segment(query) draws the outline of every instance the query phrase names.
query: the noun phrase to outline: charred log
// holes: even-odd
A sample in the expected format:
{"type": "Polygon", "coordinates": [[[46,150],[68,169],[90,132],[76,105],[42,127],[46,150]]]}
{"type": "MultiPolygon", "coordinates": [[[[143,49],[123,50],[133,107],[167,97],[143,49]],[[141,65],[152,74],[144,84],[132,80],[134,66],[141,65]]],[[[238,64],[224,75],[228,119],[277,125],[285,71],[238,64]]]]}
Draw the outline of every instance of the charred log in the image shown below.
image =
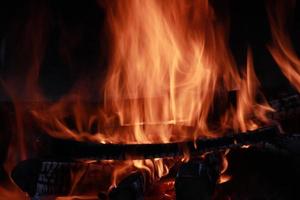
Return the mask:
{"type": "Polygon", "coordinates": [[[140,173],[133,173],[120,182],[117,186],[118,187],[113,188],[109,195],[109,199],[112,200],[142,200],[144,199],[145,183],[143,175],[140,173]]]}
{"type": "Polygon", "coordinates": [[[176,197],[177,200],[183,200],[187,199],[192,200],[208,200],[212,199],[213,193],[218,180],[220,171],[219,164],[220,160],[214,155],[216,154],[212,154],[204,160],[193,160],[182,164],[177,174],[175,183],[176,197]]]}
{"type": "MultiPolygon", "coordinates": [[[[99,194],[99,198],[103,199],[107,198],[107,194],[98,192],[107,190],[103,187],[99,186],[99,183],[109,183],[110,177],[106,177],[109,171],[108,167],[114,168],[114,166],[106,166],[100,163],[100,165],[90,163],[78,162],[64,160],[36,160],[27,160],[20,163],[17,166],[13,171],[12,177],[15,182],[20,188],[31,196],[37,199],[42,196],[49,195],[65,195],[70,194],[70,189],[74,184],[76,178],[73,178],[79,176],[82,181],[78,183],[80,190],[79,194],[86,192],[83,188],[88,188],[88,193],[94,192],[95,194],[99,194]]],[[[194,191],[194,194],[199,192],[203,195],[210,197],[211,193],[211,190],[213,190],[216,179],[218,179],[219,165],[218,157],[213,157],[217,154],[211,153],[213,154],[206,155],[205,160],[193,160],[186,164],[182,164],[177,171],[176,182],[176,191],[178,194],[178,199],[186,197],[186,190],[181,189],[181,186],[186,185],[184,187],[194,191]],[[200,183],[202,189],[198,188],[200,183]],[[191,187],[186,187],[189,183],[191,187]],[[193,190],[197,188],[199,190],[193,190]],[[208,187],[212,189],[207,189],[208,187]]],[[[281,143],[276,142],[275,149],[270,149],[270,145],[267,144],[262,146],[258,146],[259,152],[271,152],[272,154],[290,157],[295,153],[297,158],[300,153],[299,148],[293,148],[295,147],[299,147],[300,142],[299,135],[284,135],[278,138],[281,143]],[[282,148],[285,152],[282,154],[282,148]]],[[[111,191],[111,198],[117,198],[119,193],[125,194],[129,190],[133,190],[133,193],[137,196],[142,196],[144,184],[140,175],[136,174],[123,179],[116,188],[111,191]]],[[[119,162],[123,161],[115,161],[119,162]]]]}
{"type": "Polygon", "coordinates": [[[12,173],[12,177],[14,181],[23,191],[28,193],[32,197],[38,198],[39,196],[55,194],[56,195],[66,195],[70,191],[71,183],[71,172],[72,168],[77,167],[84,164],[79,163],[67,162],[47,161],[43,162],[39,160],[27,160],[19,163],[13,171],[12,173]]]}
{"type": "Polygon", "coordinates": [[[82,195],[97,196],[101,199],[107,199],[108,197],[113,200],[122,199],[136,199],[138,200],[143,199],[145,188],[145,181],[143,175],[139,172],[134,173],[123,179],[117,186],[118,187],[112,189],[109,195],[107,195],[111,175],[109,172],[114,168],[108,165],[110,164],[102,164],[98,165],[94,163],[88,163],[71,161],[31,159],[20,162],[14,169],[12,173],[12,177],[15,183],[33,199],[40,199],[41,197],[54,195],[55,196],[66,196],[79,194],[82,195]],[[73,193],[75,188],[77,188],[77,193],[73,193]]]}

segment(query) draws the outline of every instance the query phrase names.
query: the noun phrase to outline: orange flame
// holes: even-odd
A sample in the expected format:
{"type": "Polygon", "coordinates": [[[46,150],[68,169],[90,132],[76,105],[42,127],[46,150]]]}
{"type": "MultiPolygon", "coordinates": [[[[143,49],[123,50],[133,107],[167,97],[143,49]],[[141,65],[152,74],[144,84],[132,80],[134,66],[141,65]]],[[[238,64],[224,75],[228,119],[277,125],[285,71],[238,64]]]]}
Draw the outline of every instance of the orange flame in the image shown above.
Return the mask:
{"type": "Polygon", "coordinates": [[[220,175],[218,182],[220,184],[227,182],[231,179],[231,176],[227,174],[226,173],[227,168],[228,170],[228,165],[227,154],[228,154],[230,150],[228,149],[223,153],[222,158],[222,163],[220,175]]]}
{"type": "Polygon", "coordinates": [[[236,122],[238,122],[237,127],[244,132],[248,130],[253,130],[258,128],[259,124],[257,124],[255,120],[259,119],[263,122],[267,123],[268,119],[265,113],[274,111],[268,104],[261,93],[259,93],[259,82],[255,75],[252,58],[252,52],[248,49],[247,57],[247,61],[246,72],[244,72],[243,77],[241,81],[241,86],[238,92],[237,103],[237,107],[236,122]],[[262,98],[262,101],[258,103],[257,98],[262,98]]]}
{"type": "Polygon", "coordinates": [[[295,2],[294,0],[288,0],[287,2],[277,1],[273,1],[267,5],[269,19],[273,41],[268,47],[269,50],[274,59],[277,63],[283,73],[295,88],[300,92],[300,60],[299,58],[293,49],[293,45],[287,32],[287,28],[286,26],[288,21],[288,17],[294,8],[295,2]]]}
{"type": "Polygon", "coordinates": [[[30,110],[40,126],[49,134],[55,137],[68,138],[79,140],[89,140],[102,143],[163,143],[182,140],[193,139],[204,136],[213,137],[218,136],[230,129],[245,131],[259,126],[253,121],[253,117],[267,123],[266,112],[271,110],[266,103],[257,101],[258,89],[258,83],[252,65],[252,58],[250,50],[248,54],[247,69],[242,77],[238,72],[227,45],[226,28],[215,13],[208,1],[150,1],[132,0],[128,2],[118,1],[109,2],[105,5],[108,12],[108,28],[111,32],[112,50],[108,73],[104,83],[100,88],[104,88],[104,106],[98,105],[89,105],[85,102],[90,98],[88,89],[84,88],[85,80],[79,81],[70,93],[61,98],[58,102],[50,103],[41,103],[42,95],[37,89],[33,97],[40,102],[31,106],[30,110]],[[220,112],[221,124],[216,130],[210,127],[210,114],[214,112],[214,103],[219,98],[226,99],[229,91],[238,88],[237,100],[238,104],[236,109],[232,107],[223,114],[220,112]],[[67,121],[71,117],[76,125],[70,126],[67,121]],[[187,131],[185,127],[195,127],[196,131],[187,131]]]}
{"type": "MultiPolygon", "coordinates": [[[[251,50],[248,51],[246,70],[241,75],[235,64],[227,43],[227,32],[226,22],[217,15],[208,0],[163,0],[135,0],[123,1],[114,0],[101,3],[107,11],[107,30],[110,34],[111,50],[107,77],[99,77],[95,80],[80,79],[71,90],[57,101],[52,102],[44,96],[41,88],[39,88],[38,79],[44,45],[43,38],[46,34],[38,28],[37,43],[33,42],[26,45],[33,48],[26,54],[31,54],[28,62],[18,64],[27,69],[21,79],[5,79],[3,82],[14,102],[17,115],[16,119],[20,151],[24,153],[19,160],[26,159],[25,137],[29,137],[24,131],[24,116],[30,114],[38,125],[48,134],[55,137],[103,143],[164,143],[175,141],[192,140],[203,137],[216,137],[224,135],[228,130],[243,131],[255,129],[263,123],[268,123],[266,113],[272,110],[259,94],[259,84],[253,68],[251,50]],[[237,105],[226,107],[224,112],[218,113],[215,103],[228,101],[227,92],[237,90],[237,105]],[[211,123],[212,114],[220,115],[213,127],[211,123]],[[96,89],[87,87],[91,81],[96,89]],[[24,95],[27,101],[30,96],[30,102],[21,101],[24,95]],[[95,96],[100,98],[94,104],[86,102],[95,102],[95,96]],[[90,93],[98,90],[96,96],[90,93]],[[188,127],[193,127],[195,131],[191,131],[188,127]],[[70,118],[73,123],[69,124],[70,118]]],[[[165,160],[158,159],[138,161],[127,161],[122,164],[116,165],[112,173],[111,186],[115,186],[125,175],[134,170],[142,170],[149,174],[150,180],[156,180],[168,174],[170,166],[165,160]]],[[[38,24],[43,27],[42,16],[33,16],[28,26],[29,32],[38,24]]],[[[183,160],[188,160],[187,152],[183,160]]],[[[72,192],[76,190],[74,185],[72,192]]]]}
{"type": "MultiPolygon", "coordinates": [[[[114,44],[110,69],[105,85],[105,106],[113,110],[119,117],[121,126],[130,127],[122,139],[116,142],[135,142],[140,143],[163,142],[196,138],[200,136],[213,136],[214,131],[209,129],[208,120],[209,114],[212,110],[214,101],[220,93],[225,93],[235,88],[242,89],[238,96],[239,101],[237,130],[248,130],[250,126],[254,126],[254,122],[248,119],[251,110],[245,111],[249,105],[257,107],[255,117],[260,117],[266,122],[265,113],[269,110],[267,105],[261,105],[256,102],[257,82],[252,66],[247,66],[246,77],[240,77],[232,59],[226,43],[225,27],[217,23],[217,17],[207,1],[176,1],[171,3],[167,1],[145,1],[134,0],[129,2],[120,2],[111,6],[109,11],[109,22],[112,32],[114,44]],[[175,135],[170,125],[197,127],[197,132],[191,133],[179,130],[180,134],[175,135]]],[[[116,132],[116,137],[120,134],[116,132]]]]}

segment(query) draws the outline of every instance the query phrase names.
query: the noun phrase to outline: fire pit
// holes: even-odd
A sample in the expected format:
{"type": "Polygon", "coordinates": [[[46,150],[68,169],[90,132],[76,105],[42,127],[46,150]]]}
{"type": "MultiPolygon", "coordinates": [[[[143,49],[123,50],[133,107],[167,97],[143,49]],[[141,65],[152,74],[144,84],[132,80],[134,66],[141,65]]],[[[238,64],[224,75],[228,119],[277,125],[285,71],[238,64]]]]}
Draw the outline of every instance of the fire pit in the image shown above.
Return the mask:
{"type": "Polygon", "coordinates": [[[245,1],[245,6],[234,0],[215,1],[211,0],[111,0],[98,0],[78,3],[69,1],[43,1],[31,0],[27,3],[20,3],[18,9],[11,7],[6,8],[17,15],[7,14],[7,26],[0,39],[0,118],[2,122],[0,128],[0,199],[14,200],[31,199],[40,200],[85,199],[176,200],[189,199],[297,199],[299,195],[293,181],[299,179],[300,129],[299,125],[300,105],[300,60],[297,54],[299,48],[294,36],[299,32],[297,15],[298,5],[295,1],[245,1]],[[258,188],[254,183],[262,183],[258,188]]]}

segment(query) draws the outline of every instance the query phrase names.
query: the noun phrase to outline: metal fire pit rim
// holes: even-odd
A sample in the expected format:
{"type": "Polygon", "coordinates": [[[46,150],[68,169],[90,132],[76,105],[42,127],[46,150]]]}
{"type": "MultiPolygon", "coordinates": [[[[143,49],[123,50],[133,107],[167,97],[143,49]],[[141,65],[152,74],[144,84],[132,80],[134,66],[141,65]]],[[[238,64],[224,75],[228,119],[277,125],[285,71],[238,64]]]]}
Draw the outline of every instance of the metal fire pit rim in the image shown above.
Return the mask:
{"type": "Polygon", "coordinates": [[[53,138],[51,137],[47,139],[46,143],[42,145],[43,148],[47,147],[47,151],[42,153],[39,157],[70,159],[80,159],[103,160],[129,160],[127,159],[136,160],[158,158],[179,157],[188,154],[192,156],[201,154],[206,152],[242,146],[245,145],[257,144],[267,142],[272,142],[281,137],[280,129],[275,124],[270,126],[264,127],[255,130],[242,133],[233,134],[218,138],[203,139],[203,138],[193,141],[187,141],[170,143],[150,144],[105,144],[89,142],[82,142],[78,141],[53,138]]]}

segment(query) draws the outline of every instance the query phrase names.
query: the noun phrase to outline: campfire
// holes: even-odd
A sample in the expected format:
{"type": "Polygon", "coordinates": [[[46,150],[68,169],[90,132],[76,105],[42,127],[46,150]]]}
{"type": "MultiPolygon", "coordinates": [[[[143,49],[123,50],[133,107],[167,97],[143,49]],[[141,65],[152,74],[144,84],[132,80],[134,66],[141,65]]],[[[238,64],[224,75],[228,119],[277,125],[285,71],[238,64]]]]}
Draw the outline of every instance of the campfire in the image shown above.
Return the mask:
{"type": "MultiPolygon", "coordinates": [[[[0,115],[2,123],[0,127],[0,198],[9,200],[36,199],[44,200],[85,199],[179,200],[184,199],[297,199],[292,186],[280,193],[275,187],[264,189],[243,189],[239,181],[246,177],[247,187],[259,180],[255,175],[252,180],[244,163],[249,161],[249,166],[268,177],[273,163],[286,171],[295,170],[295,178],[300,176],[297,159],[300,152],[299,117],[300,109],[300,61],[294,36],[298,31],[291,31],[298,6],[296,1],[246,1],[246,7],[236,0],[213,1],[205,0],[101,0],[77,3],[70,1],[43,1],[31,0],[19,10],[16,16],[10,18],[7,30],[1,37],[0,59],[3,72],[0,77],[0,115]],[[270,166],[266,170],[262,165],[256,168],[255,162],[263,163],[267,161],[270,166]]],[[[274,179],[266,178],[264,183],[270,184],[274,179]]]]}

